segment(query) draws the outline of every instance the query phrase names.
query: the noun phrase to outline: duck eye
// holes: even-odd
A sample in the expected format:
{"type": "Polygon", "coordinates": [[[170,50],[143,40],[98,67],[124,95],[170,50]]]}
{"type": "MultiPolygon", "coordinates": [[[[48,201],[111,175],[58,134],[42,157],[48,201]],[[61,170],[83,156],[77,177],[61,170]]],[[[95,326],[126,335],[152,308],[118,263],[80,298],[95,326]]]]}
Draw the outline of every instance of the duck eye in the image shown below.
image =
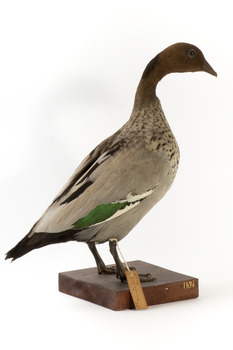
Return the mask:
{"type": "Polygon", "coordinates": [[[194,49],[190,49],[189,53],[188,51],[188,56],[191,58],[195,56],[196,52],[194,49]]]}

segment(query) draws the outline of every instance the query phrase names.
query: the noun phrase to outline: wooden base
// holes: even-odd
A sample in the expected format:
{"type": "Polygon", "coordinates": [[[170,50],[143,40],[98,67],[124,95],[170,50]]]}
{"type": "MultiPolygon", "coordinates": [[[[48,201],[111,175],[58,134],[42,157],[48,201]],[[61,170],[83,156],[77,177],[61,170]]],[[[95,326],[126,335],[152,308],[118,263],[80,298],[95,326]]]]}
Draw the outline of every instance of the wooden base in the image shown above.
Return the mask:
{"type": "MultiPolygon", "coordinates": [[[[59,273],[59,291],[97,304],[113,310],[118,310],[133,309],[134,305],[131,297],[127,283],[123,283],[117,279],[115,275],[99,275],[97,272],[97,267],[59,273]]],[[[176,301],[179,301],[198,297],[198,279],[178,273],[141,261],[132,261],[127,264],[137,269],[138,273],[151,273],[152,276],[158,278],[154,281],[150,282],[143,282],[142,285],[145,296],[148,306],[153,305],[176,301]]]]}

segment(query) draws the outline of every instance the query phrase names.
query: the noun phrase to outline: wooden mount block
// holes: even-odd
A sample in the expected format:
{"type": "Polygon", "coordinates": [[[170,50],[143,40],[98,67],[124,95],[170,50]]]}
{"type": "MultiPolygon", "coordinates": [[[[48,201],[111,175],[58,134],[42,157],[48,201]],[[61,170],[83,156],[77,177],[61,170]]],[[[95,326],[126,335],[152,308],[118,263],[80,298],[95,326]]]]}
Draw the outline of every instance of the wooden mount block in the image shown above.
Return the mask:
{"type": "MultiPolygon", "coordinates": [[[[134,305],[131,297],[127,283],[123,283],[113,275],[99,275],[97,272],[97,267],[59,273],[59,291],[94,303],[113,310],[118,310],[133,309],[134,305]]],[[[198,279],[168,270],[139,260],[128,262],[129,266],[135,267],[139,273],[150,273],[157,280],[150,282],[143,282],[142,285],[145,296],[148,306],[171,302],[196,298],[199,294],[198,289],[198,279]]]]}

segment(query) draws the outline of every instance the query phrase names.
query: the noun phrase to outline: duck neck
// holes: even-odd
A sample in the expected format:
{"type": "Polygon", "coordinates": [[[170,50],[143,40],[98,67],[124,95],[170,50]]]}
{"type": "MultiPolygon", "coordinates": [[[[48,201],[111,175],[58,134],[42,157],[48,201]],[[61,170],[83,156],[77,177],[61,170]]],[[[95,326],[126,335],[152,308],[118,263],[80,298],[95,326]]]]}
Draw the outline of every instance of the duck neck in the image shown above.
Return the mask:
{"type": "Polygon", "coordinates": [[[161,59],[160,55],[158,55],[152,59],[147,66],[144,71],[141,79],[137,88],[134,104],[134,108],[142,108],[143,106],[147,106],[154,102],[157,98],[156,93],[156,89],[158,82],[167,74],[171,72],[167,71],[167,67],[164,67],[163,62],[161,59]]]}

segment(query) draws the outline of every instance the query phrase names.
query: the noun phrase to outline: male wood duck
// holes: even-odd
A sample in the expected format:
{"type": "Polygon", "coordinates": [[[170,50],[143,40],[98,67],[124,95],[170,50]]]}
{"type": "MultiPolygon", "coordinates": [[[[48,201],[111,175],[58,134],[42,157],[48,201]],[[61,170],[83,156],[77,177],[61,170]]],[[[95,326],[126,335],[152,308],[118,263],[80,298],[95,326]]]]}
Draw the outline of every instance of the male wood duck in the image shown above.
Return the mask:
{"type": "MultiPolygon", "coordinates": [[[[71,241],[86,242],[95,258],[99,274],[114,273],[123,281],[125,280],[125,269],[118,256],[116,248],[116,241],[123,239],[144,216],[166,193],[172,184],[178,168],[179,160],[179,149],[175,138],[167,121],[156,93],[157,84],[167,74],[179,72],[192,72],[203,71],[217,77],[216,73],[205,59],[203,54],[196,46],[186,43],[177,43],[168,47],[153,58],[146,67],[137,88],[132,114],[127,122],[115,133],[103,141],[83,160],[69,180],[30,231],[17,245],[6,254],[6,259],[11,258],[15,260],[32,250],[50,244],[71,241]],[[106,267],[97,250],[96,244],[108,242],[116,264],[115,268],[106,267]]],[[[153,279],[149,274],[140,276],[141,281],[149,281],[153,279]]]]}

